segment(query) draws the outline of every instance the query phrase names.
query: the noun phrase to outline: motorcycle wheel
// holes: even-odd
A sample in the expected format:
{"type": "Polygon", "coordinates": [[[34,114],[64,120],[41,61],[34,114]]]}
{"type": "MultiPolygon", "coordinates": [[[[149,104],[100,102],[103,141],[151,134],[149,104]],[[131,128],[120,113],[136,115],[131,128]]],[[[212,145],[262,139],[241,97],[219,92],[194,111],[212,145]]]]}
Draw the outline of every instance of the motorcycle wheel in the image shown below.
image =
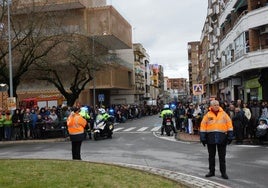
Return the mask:
{"type": "Polygon", "coordinates": [[[97,141],[99,137],[99,133],[94,132],[93,134],[93,138],[96,142],[97,141]]]}
{"type": "Polygon", "coordinates": [[[165,126],[165,131],[167,136],[168,136],[172,135],[169,133],[171,133],[170,126],[165,126]]]}

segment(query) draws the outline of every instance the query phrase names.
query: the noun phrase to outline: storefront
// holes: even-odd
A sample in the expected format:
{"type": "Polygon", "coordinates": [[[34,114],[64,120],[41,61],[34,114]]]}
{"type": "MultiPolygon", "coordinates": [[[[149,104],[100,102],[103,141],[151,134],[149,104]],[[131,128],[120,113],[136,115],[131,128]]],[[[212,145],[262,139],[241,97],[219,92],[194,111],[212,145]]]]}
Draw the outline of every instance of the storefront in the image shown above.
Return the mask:
{"type": "Polygon", "coordinates": [[[245,97],[245,101],[247,102],[251,100],[261,100],[262,98],[262,88],[258,80],[258,78],[253,78],[255,79],[252,79],[245,81],[245,92],[246,96],[245,97]]]}

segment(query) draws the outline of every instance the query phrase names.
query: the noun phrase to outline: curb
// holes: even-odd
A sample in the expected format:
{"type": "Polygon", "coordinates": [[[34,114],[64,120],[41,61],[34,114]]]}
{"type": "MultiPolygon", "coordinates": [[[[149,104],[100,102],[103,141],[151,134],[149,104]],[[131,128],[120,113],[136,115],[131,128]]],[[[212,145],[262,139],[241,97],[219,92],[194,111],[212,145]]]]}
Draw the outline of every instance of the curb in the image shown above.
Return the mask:
{"type": "MultiPolygon", "coordinates": [[[[189,175],[173,171],[157,168],[144,166],[131,164],[119,163],[110,163],[111,164],[112,164],[124,167],[131,168],[144,171],[157,175],[167,178],[182,184],[189,187],[193,188],[200,187],[209,187],[226,188],[230,188],[230,187],[205,179],[189,175]]],[[[108,163],[106,163],[106,164],[110,164],[108,163]]]]}

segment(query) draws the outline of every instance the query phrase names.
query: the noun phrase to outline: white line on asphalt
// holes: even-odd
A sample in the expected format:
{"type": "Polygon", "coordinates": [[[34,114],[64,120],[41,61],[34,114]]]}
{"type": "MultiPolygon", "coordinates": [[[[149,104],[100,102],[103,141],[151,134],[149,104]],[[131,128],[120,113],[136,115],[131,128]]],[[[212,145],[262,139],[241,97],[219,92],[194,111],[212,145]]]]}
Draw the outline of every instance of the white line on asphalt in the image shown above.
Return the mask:
{"type": "Polygon", "coordinates": [[[154,127],[154,128],[150,130],[153,132],[157,131],[162,127],[159,126],[158,127],[154,127]]]}
{"type": "Polygon", "coordinates": [[[139,129],[136,131],[140,132],[144,131],[149,128],[147,127],[143,127],[139,129]]]}
{"type": "Polygon", "coordinates": [[[129,131],[130,131],[136,128],[137,127],[133,127],[123,130],[124,132],[129,131]]]}
{"type": "Polygon", "coordinates": [[[115,132],[123,129],[125,128],[117,128],[112,131],[115,132]]]}

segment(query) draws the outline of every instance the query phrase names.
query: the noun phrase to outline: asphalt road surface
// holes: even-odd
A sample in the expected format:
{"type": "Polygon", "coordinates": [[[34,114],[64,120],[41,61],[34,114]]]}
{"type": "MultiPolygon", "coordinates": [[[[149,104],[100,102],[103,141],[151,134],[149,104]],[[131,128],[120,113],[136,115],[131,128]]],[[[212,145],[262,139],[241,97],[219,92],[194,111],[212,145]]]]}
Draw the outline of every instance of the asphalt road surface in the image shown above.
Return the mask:
{"type": "MultiPolygon", "coordinates": [[[[268,146],[230,145],[227,149],[227,173],[230,180],[225,180],[220,177],[218,159],[216,163],[216,176],[211,178],[205,178],[204,176],[208,171],[208,156],[206,148],[199,143],[195,142],[184,142],[175,140],[173,137],[159,136],[161,120],[157,115],[134,120],[130,120],[125,123],[116,125],[114,134],[112,139],[107,139],[95,141],[91,140],[84,141],[82,145],[82,159],[89,161],[111,163],[124,163],[164,169],[186,174],[193,176],[210,180],[229,187],[240,188],[267,188],[268,182],[268,146]]],[[[0,158],[20,158],[71,159],[71,145],[69,141],[59,141],[61,142],[15,143],[10,144],[0,143],[0,158]]]]}

